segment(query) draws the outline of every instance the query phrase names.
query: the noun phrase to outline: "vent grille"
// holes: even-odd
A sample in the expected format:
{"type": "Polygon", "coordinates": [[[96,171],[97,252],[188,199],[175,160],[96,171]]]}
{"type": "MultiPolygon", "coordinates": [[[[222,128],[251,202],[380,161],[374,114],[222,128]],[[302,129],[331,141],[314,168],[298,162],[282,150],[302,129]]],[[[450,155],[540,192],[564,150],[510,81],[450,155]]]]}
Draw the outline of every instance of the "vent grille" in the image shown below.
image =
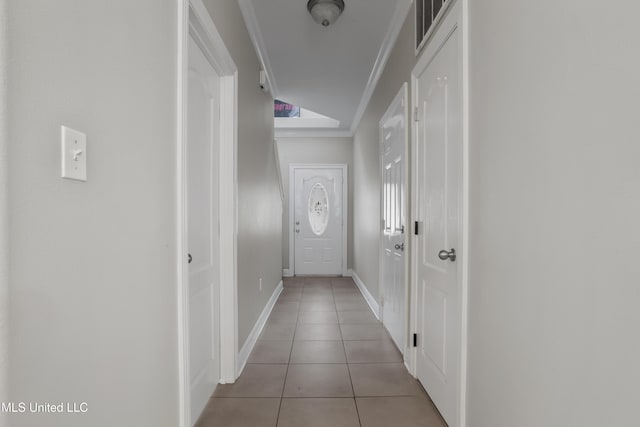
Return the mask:
{"type": "Polygon", "coordinates": [[[454,0],[416,0],[415,16],[416,28],[416,49],[420,50],[423,46],[444,14],[448,5],[454,0]]]}

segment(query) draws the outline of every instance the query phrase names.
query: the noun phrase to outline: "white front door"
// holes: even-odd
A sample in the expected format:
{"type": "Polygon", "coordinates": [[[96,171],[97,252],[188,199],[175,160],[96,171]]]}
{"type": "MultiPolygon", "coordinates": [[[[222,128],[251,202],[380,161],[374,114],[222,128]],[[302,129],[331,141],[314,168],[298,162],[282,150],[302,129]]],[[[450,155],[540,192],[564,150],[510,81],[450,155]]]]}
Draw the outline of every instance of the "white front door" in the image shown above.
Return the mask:
{"type": "Polygon", "coordinates": [[[190,411],[192,424],[196,421],[214,390],[220,379],[219,320],[219,233],[218,226],[219,204],[219,110],[220,106],[219,89],[220,79],[191,36],[189,42],[188,108],[187,149],[187,215],[189,266],[188,334],[189,338],[188,359],[190,390],[190,411]]]}
{"type": "Polygon", "coordinates": [[[292,192],[294,199],[293,231],[294,235],[294,262],[296,275],[341,275],[343,271],[343,220],[344,213],[343,198],[343,167],[318,167],[300,168],[292,166],[293,174],[293,181],[292,192]]]}
{"type": "Polygon", "coordinates": [[[417,317],[417,356],[416,365],[417,375],[449,426],[454,427],[458,425],[458,396],[460,392],[461,328],[461,281],[460,260],[455,258],[454,251],[460,252],[461,231],[462,111],[460,73],[460,31],[457,27],[444,43],[424,71],[417,75],[416,97],[418,109],[416,156],[417,216],[420,228],[416,243],[417,317]]]}
{"type": "Polygon", "coordinates": [[[406,214],[405,161],[405,146],[407,137],[406,96],[406,86],[404,86],[392,103],[380,123],[382,179],[382,187],[381,202],[383,223],[382,228],[382,261],[381,265],[382,289],[382,320],[401,353],[405,351],[406,321],[406,312],[405,253],[406,214]]]}

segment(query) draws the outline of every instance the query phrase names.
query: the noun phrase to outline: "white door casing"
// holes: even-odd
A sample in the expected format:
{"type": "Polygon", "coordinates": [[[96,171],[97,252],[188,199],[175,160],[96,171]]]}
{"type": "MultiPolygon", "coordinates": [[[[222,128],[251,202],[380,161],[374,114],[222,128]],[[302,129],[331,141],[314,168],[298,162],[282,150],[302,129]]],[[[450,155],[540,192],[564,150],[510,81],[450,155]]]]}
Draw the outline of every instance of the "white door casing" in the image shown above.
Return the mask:
{"type": "Polygon", "coordinates": [[[413,319],[417,340],[417,346],[414,356],[416,374],[450,427],[460,427],[464,421],[464,401],[463,352],[466,340],[463,268],[465,262],[464,233],[464,147],[463,50],[459,2],[449,13],[429,44],[412,75],[414,103],[417,112],[413,151],[414,161],[414,218],[418,221],[419,233],[413,240],[413,287],[415,297],[413,319]],[[456,252],[455,261],[452,255],[452,249],[456,252]]]}
{"type": "Polygon", "coordinates": [[[299,275],[342,275],[346,264],[346,226],[345,222],[346,210],[346,165],[290,165],[290,177],[291,233],[294,274],[299,275]]]}
{"type": "Polygon", "coordinates": [[[406,153],[408,138],[408,88],[405,82],[380,122],[380,153],[382,186],[381,191],[381,215],[382,219],[380,277],[382,278],[381,289],[382,321],[401,353],[405,353],[407,333],[408,291],[405,277],[406,261],[405,251],[409,249],[405,237],[410,231],[406,221],[407,210],[406,185],[406,153]]]}
{"type": "Polygon", "coordinates": [[[218,227],[219,197],[219,151],[220,79],[194,40],[190,37],[189,44],[188,106],[187,146],[187,231],[189,258],[189,370],[191,405],[191,420],[197,419],[220,379],[219,322],[219,231],[218,227]]]}
{"type": "MultiPolygon", "coordinates": [[[[177,109],[176,183],[177,299],[179,426],[191,427],[199,414],[195,408],[202,405],[204,393],[192,390],[192,385],[209,383],[206,389],[219,380],[224,383],[233,382],[237,377],[238,334],[237,327],[237,258],[236,254],[237,238],[237,69],[202,0],[180,0],[178,12],[177,109]],[[200,189],[188,184],[194,180],[198,166],[192,172],[188,136],[198,119],[191,117],[188,110],[196,110],[202,120],[202,113],[217,108],[218,113],[212,116],[218,120],[218,132],[211,126],[208,133],[218,135],[218,151],[210,150],[212,155],[209,164],[212,171],[217,170],[218,183],[210,182],[210,200],[217,200],[216,204],[199,201],[210,213],[199,217],[199,221],[211,224],[206,244],[189,235],[193,228],[189,226],[194,208],[190,206],[194,200],[189,200],[189,195],[194,191],[204,191],[199,180],[200,189]],[[193,79],[191,54],[194,50],[193,43],[197,45],[201,55],[219,77],[217,105],[209,104],[196,108],[190,95],[190,85],[193,79]],[[207,311],[210,306],[211,319],[219,321],[219,329],[206,323],[197,331],[190,331],[190,326],[207,311]],[[210,257],[198,267],[196,263],[204,260],[197,254],[209,245],[210,257]],[[205,380],[196,381],[198,368],[206,365],[205,380]],[[209,292],[212,298],[196,300],[192,295],[199,292],[209,292]],[[212,288],[206,291],[197,285],[198,281],[207,282],[210,278],[212,288]],[[195,335],[204,333],[208,339],[210,331],[211,337],[202,344],[195,335]],[[217,354],[217,362],[204,363],[206,351],[211,362],[217,354]],[[193,259],[192,265],[188,265],[188,254],[191,250],[193,259]],[[200,346],[193,355],[192,346],[200,346]],[[218,294],[218,304],[212,297],[218,294]]],[[[209,93],[209,99],[213,102],[213,94],[209,93]]]]}

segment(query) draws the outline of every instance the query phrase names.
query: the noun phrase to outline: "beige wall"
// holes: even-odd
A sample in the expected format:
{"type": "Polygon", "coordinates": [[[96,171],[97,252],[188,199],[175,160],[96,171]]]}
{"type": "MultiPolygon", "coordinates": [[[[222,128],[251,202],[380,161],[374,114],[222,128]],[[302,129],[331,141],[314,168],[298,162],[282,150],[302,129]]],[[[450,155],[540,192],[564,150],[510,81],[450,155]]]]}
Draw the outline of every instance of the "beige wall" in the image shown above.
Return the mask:
{"type": "Polygon", "coordinates": [[[264,307],[281,279],[282,271],[281,245],[282,239],[282,211],[273,140],[273,99],[259,89],[260,65],[242,18],[237,1],[221,0],[204,0],[206,5],[238,68],[238,244],[238,285],[239,347],[244,344],[264,307]],[[259,278],[263,278],[263,290],[259,290],[259,278]]]}
{"type": "MultiPolygon", "coordinates": [[[[172,427],[178,424],[175,204],[177,2],[152,0],[96,2],[25,0],[10,0],[9,64],[10,210],[10,248],[11,396],[14,401],[88,401],[87,415],[15,415],[12,426],[76,426],[151,425],[172,427]],[[64,124],[88,133],[88,182],[82,183],[59,179],[59,126],[64,124]]],[[[259,90],[257,80],[259,67],[236,2],[208,1],[210,11],[239,69],[238,201],[239,331],[241,346],[281,277],[281,211],[273,144],[271,99],[259,90]],[[265,280],[262,294],[258,290],[258,278],[265,280]]]]}
{"type": "MultiPolygon", "coordinates": [[[[640,145],[640,132],[637,123],[637,100],[640,96],[640,61],[637,52],[640,32],[635,19],[640,13],[640,4],[628,0],[610,9],[595,1],[567,2],[549,7],[541,2],[469,2],[470,78],[470,200],[468,414],[468,427],[505,427],[635,425],[637,421],[640,345],[637,336],[640,270],[636,257],[640,249],[640,200],[638,196],[640,145]]],[[[377,274],[378,216],[378,195],[377,123],[403,81],[408,81],[414,64],[412,11],[354,139],[354,208],[357,221],[354,230],[354,269],[377,298],[379,287],[377,274]]]]}
{"type": "Polygon", "coordinates": [[[470,207],[469,427],[638,426],[640,340],[637,333],[640,322],[640,229],[637,222],[640,217],[640,128],[638,124],[638,101],[640,97],[639,2],[626,0],[609,7],[596,0],[557,2],[551,7],[543,2],[486,0],[470,3],[470,207]]]}
{"type": "Polygon", "coordinates": [[[416,62],[414,51],[414,26],[413,22],[414,6],[412,6],[379,82],[354,136],[354,217],[358,219],[354,225],[354,257],[353,268],[373,296],[379,302],[380,287],[379,276],[380,199],[379,122],[404,83],[410,81],[410,74],[416,62]]]}
{"type": "Polygon", "coordinates": [[[282,245],[283,269],[289,269],[289,230],[293,229],[289,224],[289,168],[291,163],[312,163],[347,164],[348,170],[348,205],[347,267],[351,268],[353,264],[353,145],[353,138],[279,138],[277,142],[285,197],[283,202],[284,212],[282,225],[283,229],[282,245]]]}
{"type": "Polygon", "coordinates": [[[88,414],[25,414],[13,416],[12,427],[102,427],[121,425],[176,426],[178,421],[175,237],[176,67],[177,4],[173,1],[141,0],[111,0],[107,2],[65,0],[9,0],[9,102],[10,255],[11,395],[13,401],[38,402],[88,402],[88,414]],[[60,127],[62,123],[87,133],[88,182],[84,183],[60,179],[60,127]]]}
{"type": "MultiPolygon", "coordinates": [[[[6,0],[0,0],[0,402],[7,402],[9,398],[8,386],[9,380],[9,310],[8,243],[8,213],[7,206],[8,200],[7,196],[8,186],[8,169],[7,96],[7,4],[6,0]]],[[[0,413],[0,427],[8,427],[8,415],[0,413]]]]}

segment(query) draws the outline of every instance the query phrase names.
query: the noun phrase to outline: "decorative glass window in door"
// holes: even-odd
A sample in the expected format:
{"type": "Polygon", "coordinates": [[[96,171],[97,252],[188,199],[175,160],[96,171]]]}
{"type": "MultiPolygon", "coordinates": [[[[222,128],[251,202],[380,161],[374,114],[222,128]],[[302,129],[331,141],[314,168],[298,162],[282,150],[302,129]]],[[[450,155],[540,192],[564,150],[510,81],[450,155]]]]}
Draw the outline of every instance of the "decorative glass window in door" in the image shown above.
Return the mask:
{"type": "Polygon", "coordinates": [[[329,198],[326,188],[321,183],[317,183],[312,186],[309,194],[308,203],[308,216],[310,228],[315,235],[320,236],[324,234],[327,228],[329,220],[329,198]]]}

